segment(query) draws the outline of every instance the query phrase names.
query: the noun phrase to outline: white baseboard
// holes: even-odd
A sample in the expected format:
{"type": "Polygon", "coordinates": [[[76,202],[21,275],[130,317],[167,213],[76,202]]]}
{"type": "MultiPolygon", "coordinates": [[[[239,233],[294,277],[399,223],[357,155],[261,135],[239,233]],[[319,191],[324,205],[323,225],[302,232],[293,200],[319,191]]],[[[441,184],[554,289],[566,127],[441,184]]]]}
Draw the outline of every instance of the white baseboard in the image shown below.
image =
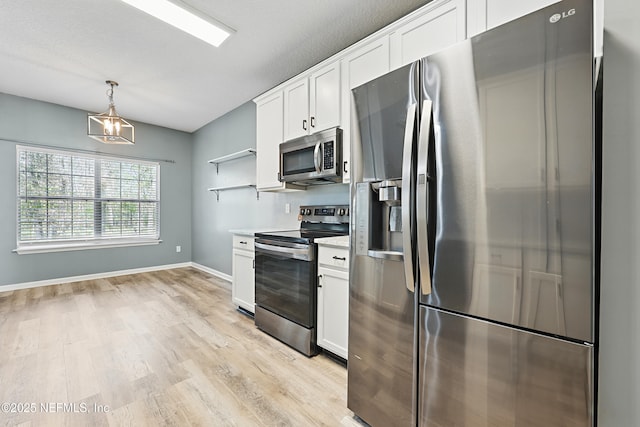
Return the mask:
{"type": "MultiPolygon", "coordinates": [[[[59,278],[5,285],[0,285],[0,292],[12,291],[16,290],[32,288],[43,286],[56,285],[66,283],[90,280],[120,276],[141,273],[179,268],[192,267],[198,268],[190,262],[183,262],[185,263],[180,263],[156,266],[123,270],[84,275],[59,278]]],[[[215,275],[212,271],[210,273],[215,275]]]]}
{"type": "Polygon", "coordinates": [[[211,268],[194,262],[190,263],[192,267],[200,270],[205,272],[222,279],[226,281],[231,282],[232,280],[232,276],[211,268]]]}

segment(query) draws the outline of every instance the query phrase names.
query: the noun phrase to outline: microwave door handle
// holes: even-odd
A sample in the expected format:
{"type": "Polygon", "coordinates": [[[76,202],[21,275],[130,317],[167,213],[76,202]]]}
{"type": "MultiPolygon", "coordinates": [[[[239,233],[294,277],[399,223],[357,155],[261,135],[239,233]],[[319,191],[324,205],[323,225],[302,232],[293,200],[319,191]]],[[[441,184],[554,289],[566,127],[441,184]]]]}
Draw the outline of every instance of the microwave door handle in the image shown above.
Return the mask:
{"type": "Polygon", "coordinates": [[[322,153],[321,152],[321,142],[319,142],[315,145],[314,154],[314,163],[315,169],[317,173],[320,173],[322,169],[322,165],[321,162],[322,158],[320,157],[322,153]]]}
{"type": "Polygon", "coordinates": [[[405,126],[402,167],[401,211],[402,225],[402,248],[406,287],[411,292],[415,292],[414,277],[414,264],[412,234],[413,234],[412,225],[411,198],[412,200],[412,173],[414,136],[414,132],[417,109],[417,104],[413,103],[408,108],[405,126]]]}
{"type": "Polygon", "coordinates": [[[418,263],[420,274],[420,286],[422,295],[429,295],[431,292],[431,274],[428,233],[429,192],[430,186],[429,182],[431,179],[428,168],[429,158],[429,146],[431,141],[432,129],[432,101],[426,99],[423,104],[418,143],[417,166],[416,171],[417,175],[416,192],[416,213],[417,231],[418,263]]]}

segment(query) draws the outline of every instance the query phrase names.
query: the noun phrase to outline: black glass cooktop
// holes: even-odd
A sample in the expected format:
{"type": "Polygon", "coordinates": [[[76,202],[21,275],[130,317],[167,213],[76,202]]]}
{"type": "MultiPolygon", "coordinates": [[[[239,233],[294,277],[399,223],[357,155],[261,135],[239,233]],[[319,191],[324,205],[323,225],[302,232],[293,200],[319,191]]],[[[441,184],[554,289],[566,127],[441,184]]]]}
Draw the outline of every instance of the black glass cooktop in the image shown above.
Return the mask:
{"type": "Polygon", "coordinates": [[[348,234],[348,230],[320,230],[299,229],[295,230],[288,230],[278,231],[262,232],[254,234],[258,238],[263,238],[275,240],[282,240],[301,243],[312,243],[316,238],[342,236],[348,234]]]}
{"type": "Polygon", "coordinates": [[[300,222],[300,229],[276,231],[262,232],[255,233],[256,238],[284,241],[304,244],[313,242],[315,238],[343,236],[349,234],[349,205],[323,205],[321,206],[300,206],[298,218],[300,222]]]}

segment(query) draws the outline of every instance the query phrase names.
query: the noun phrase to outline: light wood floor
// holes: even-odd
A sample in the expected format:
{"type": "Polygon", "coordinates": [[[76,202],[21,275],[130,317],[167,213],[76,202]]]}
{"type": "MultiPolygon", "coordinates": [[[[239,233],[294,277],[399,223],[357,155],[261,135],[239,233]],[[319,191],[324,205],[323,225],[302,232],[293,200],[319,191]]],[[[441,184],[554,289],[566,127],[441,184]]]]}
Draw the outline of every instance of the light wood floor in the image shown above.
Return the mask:
{"type": "Polygon", "coordinates": [[[355,425],[351,412],[346,407],[346,368],[323,355],[307,358],[255,328],[253,320],[237,312],[231,302],[229,284],[195,269],[186,268],[0,293],[0,403],[7,402],[0,413],[0,425],[49,426],[190,426],[272,426],[355,425]]]}

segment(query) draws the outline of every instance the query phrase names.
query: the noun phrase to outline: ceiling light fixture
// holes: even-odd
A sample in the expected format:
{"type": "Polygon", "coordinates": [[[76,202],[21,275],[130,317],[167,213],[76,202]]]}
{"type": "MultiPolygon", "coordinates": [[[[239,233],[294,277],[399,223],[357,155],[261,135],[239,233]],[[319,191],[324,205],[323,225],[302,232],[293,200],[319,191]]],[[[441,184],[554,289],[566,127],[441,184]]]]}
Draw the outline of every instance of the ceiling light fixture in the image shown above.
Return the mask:
{"type": "Polygon", "coordinates": [[[121,0],[124,2],[191,35],[217,47],[228,37],[233,33],[233,30],[204,14],[181,2],[180,6],[172,1],[164,0],[121,0]]]}
{"type": "Polygon", "coordinates": [[[113,98],[113,92],[114,86],[118,86],[117,82],[110,80],[105,81],[111,87],[107,90],[107,94],[109,101],[108,111],[100,114],[88,114],[88,136],[103,143],[110,144],[135,144],[134,137],[134,126],[117,114],[113,98]]]}

